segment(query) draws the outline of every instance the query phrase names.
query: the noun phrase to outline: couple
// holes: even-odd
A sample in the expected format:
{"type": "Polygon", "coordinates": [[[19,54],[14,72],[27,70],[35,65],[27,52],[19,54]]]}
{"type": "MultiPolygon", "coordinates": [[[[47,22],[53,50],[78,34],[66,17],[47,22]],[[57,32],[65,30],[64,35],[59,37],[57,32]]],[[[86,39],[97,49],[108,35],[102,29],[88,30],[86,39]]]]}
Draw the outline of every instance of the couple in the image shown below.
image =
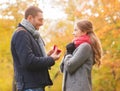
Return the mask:
{"type": "MultiPolygon", "coordinates": [[[[43,14],[42,10],[37,7],[33,6],[26,8],[24,18],[19,24],[16,30],[13,35],[11,42],[11,49],[12,55],[14,62],[14,71],[16,83],[16,88],[17,86],[18,91],[45,91],[45,87],[53,84],[50,78],[48,70],[50,69],[50,67],[54,65],[56,60],[57,61],[60,57],[60,52],[58,55],[57,50],[57,48],[53,49],[52,49],[46,54],[44,46],[44,43],[38,31],[40,26],[43,25],[43,14]]],[[[91,72],[93,64],[97,64],[100,65],[101,51],[100,43],[98,38],[96,36],[93,31],[92,23],[87,20],[83,20],[78,22],[75,25],[75,29],[73,33],[75,37],[72,42],[67,44],[66,49],[66,53],[62,61],[60,66],[61,72],[65,73],[64,74],[63,79],[63,91],[92,91],[91,76],[91,72]]]]}

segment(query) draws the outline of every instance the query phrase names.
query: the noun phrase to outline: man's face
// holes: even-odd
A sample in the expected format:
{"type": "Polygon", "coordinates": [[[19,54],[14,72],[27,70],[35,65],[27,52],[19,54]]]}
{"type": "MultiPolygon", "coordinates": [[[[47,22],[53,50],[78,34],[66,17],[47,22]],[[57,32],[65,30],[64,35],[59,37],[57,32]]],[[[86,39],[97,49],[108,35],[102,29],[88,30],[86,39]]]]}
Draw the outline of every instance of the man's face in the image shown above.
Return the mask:
{"type": "Polygon", "coordinates": [[[37,31],[38,29],[39,31],[40,26],[44,25],[43,24],[43,14],[40,12],[39,11],[35,17],[32,16],[30,21],[37,31]]]}

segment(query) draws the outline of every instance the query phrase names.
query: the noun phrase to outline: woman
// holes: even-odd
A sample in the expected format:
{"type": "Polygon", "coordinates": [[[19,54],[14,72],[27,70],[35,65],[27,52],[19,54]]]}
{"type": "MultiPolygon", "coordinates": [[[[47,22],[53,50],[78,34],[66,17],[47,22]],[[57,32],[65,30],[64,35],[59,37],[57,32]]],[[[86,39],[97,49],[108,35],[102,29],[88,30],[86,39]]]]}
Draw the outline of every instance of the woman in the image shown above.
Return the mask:
{"type": "Polygon", "coordinates": [[[66,46],[67,53],[62,61],[61,66],[60,64],[61,73],[62,71],[64,75],[63,78],[63,91],[92,91],[91,73],[93,64],[97,64],[99,67],[101,62],[100,62],[102,50],[99,39],[98,39],[93,30],[93,27],[91,22],[87,20],[81,20],[75,24],[75,29],[73,33],[74,37],[73,41],[66,46]]]}

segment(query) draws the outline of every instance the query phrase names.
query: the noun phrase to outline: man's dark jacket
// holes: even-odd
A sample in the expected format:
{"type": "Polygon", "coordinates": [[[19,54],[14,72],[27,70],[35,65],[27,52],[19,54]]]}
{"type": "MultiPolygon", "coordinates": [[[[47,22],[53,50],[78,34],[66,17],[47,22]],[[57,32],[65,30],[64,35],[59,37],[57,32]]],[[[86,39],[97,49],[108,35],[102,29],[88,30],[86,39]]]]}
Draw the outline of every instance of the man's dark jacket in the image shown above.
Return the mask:
{"type": "Polygon", "coordinates": [[[51,80],[48,72],[48,68],[55,64],[54,60],[52,59],[54,58],[48,57],[43,57],[43,55],[42,55],[40,47],[38,43],[34,38],[30,32],[29,32],[24,28],[23,29],[19,27],[24,27],[22,26],[20,25],[13,35],[11,42],[11,50],[14,62],[14,72],[17,85],[18,90],[19,89],[36,88],[40,87],[44,87],[48,85],[52,85],[52,81],[51,80]]]}

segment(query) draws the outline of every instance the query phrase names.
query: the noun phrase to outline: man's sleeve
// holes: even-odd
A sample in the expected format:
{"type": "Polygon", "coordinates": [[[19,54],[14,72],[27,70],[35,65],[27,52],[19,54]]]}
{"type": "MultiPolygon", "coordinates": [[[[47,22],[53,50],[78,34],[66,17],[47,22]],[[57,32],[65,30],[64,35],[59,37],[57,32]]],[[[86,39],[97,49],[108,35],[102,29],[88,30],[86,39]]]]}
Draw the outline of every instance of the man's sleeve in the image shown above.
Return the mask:
{"type": "Polygon", "coordinates": [[[55,64],[55,62],[52,57],[43,57],[35,56],[35,55],[32,50],[31,41],[27,33],[28,32],[23,31],[19,31],[19,32],[16,38],[15,43],[15,48],[19,59],[20,63],[22,66],[23,67],[34,70],[37,70],[43,68],[47,68],[55,64]]]}

